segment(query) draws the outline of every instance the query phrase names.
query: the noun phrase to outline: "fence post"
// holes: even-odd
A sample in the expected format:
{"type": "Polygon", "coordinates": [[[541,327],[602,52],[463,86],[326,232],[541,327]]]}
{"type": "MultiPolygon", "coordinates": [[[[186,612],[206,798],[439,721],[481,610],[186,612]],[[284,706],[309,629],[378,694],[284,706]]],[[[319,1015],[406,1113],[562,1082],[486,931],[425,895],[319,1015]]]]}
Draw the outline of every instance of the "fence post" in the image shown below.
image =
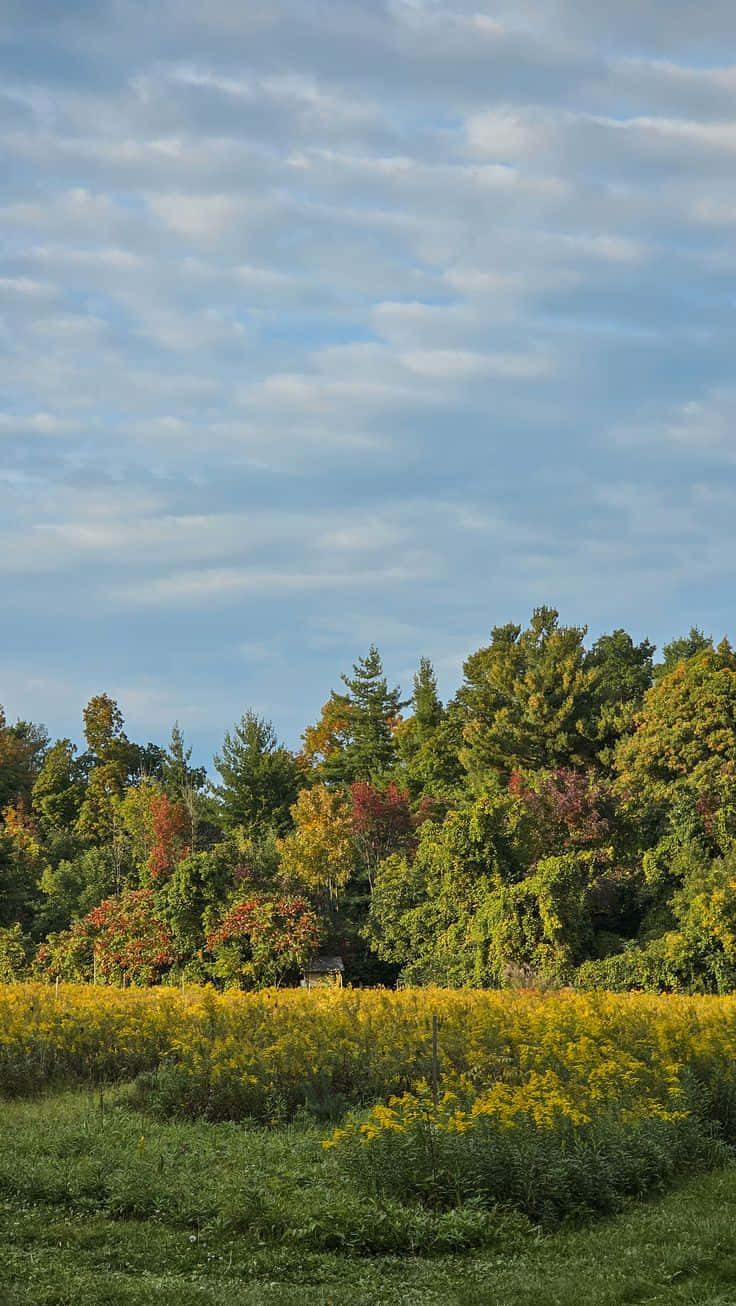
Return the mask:
{"type": "Polygon", "coordinates": [[[437,1043],[438,1021],[437,1013],[433,1013],[432,1020],[432,1094],[435,1107],[438,1105],[438,1084],[439,1076],[437,1043]]]}

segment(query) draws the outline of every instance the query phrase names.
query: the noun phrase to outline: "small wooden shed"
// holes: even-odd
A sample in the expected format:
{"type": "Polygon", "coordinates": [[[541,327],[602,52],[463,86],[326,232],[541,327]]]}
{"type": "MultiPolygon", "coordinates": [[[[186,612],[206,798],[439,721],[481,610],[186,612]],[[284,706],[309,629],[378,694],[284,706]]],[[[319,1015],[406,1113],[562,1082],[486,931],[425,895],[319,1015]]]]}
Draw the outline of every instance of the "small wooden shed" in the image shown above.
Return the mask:
{"type": "Polygon", "coordinates": [[[312,959],[304,968],[304,978],[302,982],[304,987],[308,988],[333,985],[341,988],[343,983],[344,965],[342,957],[326,956],[320,956],[312,959]]]}

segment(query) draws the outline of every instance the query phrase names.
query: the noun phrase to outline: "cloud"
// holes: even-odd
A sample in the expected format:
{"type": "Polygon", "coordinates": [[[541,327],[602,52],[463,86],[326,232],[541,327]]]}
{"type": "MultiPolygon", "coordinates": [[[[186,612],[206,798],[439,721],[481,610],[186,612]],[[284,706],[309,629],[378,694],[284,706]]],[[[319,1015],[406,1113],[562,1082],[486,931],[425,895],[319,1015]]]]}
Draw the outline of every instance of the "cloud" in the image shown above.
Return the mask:
{"type": "Polygon", "coordinates": [[[20,415],[0,414],[0,436],[11,436],[16,438],[24,434],[46,436],[60,436],[69,435],[74,432],[75,426],[71,420],[62,418],[55,414],[46,412],[40,412],[29,415],[20,415]]]}
{"type": "Polygon", "coordinates": [[[276,713],[278,728],[293,740],[339,676],[375,637],[399,674],[429,651],[443,668],[448,693],[464,654],[499,620],[524,620],[534,602],[561,602],[568,618],[664,638],[693,622],[720,631],[729,621],[733,397],[732,375],[736,189],[728,168],[736,145],[736,18],[725,0],[647,5],[501,0],[488,15],[469,0],[258,4],[71,0],[36,11],[10,0],[2,19],[0,409],[5,684],[69,733],[65,702],[106,678],[130,695],[140,721],[174,718],[176,685],[205,752],[246,701],[276,713]]]}

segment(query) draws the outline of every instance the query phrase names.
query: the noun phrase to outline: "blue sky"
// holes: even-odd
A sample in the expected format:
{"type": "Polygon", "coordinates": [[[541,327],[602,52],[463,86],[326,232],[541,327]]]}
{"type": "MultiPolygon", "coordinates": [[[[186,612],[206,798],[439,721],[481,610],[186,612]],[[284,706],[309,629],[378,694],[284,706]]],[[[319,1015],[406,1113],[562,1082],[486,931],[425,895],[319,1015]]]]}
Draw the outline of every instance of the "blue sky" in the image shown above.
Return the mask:
{"type": "Polygon", "coordinates": [[[8,710],[78,738],[82,705],[102,689],[118,698],[132,738],[166,739],[175,717],[205,762],[247,705],[256,708],[292,746],[344,671],[376,641],[391,677],[408,687],[420,655],[432,657],[446,696],[459,684],[463,656],[486,641],[490,628],[548,602],[595,635],[619,625],[661,643],[697,623],[714,635],[734,634],[736,177],[736,7],[725,1],[516,0],[485,6],[424,0],[160,0],[0,0],[0,570],[3,582],[0,699],[8,710]]]}

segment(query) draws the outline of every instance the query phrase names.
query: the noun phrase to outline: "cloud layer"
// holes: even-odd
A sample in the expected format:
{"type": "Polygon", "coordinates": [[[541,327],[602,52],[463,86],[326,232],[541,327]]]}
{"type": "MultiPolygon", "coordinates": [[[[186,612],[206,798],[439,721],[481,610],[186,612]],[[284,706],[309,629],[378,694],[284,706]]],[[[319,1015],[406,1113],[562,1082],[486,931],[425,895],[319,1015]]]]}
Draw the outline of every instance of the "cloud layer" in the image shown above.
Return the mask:
{"type": "Polygon", "coordinates": [[[338,678],[373,639],[406,685],[421,654],[433,656],[449,693],[463,654],[486,638],[489,627],[547,601],[597,632],[618,624],[661,641],[696,621],[719,636],[730,629],[735,499],[732,378],[736,203],[736,14],[721,0],[692,5],[520,0],[479,11],[462,0],[342,0],[141,4],[141,0],[25,5],[9,0],[0,19],[0,220],[4,242],[0,273],[0,564],[4,600],[0,703],[74,734],[83,701],[101,688],[117,694],[135,732],[165,733],[177,714],[204,758],[247,704],[268,714],[292,744],[338,678]]]}

